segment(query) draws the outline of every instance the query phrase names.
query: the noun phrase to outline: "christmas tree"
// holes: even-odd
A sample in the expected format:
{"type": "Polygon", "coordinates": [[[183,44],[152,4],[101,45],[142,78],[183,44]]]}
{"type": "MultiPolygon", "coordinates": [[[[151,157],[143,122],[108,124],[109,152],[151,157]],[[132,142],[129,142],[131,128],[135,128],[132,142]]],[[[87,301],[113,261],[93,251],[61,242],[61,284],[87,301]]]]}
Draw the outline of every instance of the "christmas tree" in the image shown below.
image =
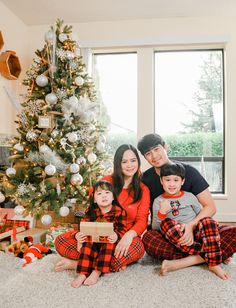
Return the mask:
{"type": "Polygon", "coordinates": [[[98,178],[104,174],[109,166],[109,158],[106,153],[106,129],[101,122],[101,112],[105,111],[97,101],[93,82],[86,71],[77,41],[73,39],[72,26],[64,25],[62,20],[57,20],[56,25],[51,27],[45,35],[45,44],[42,50],[37,50],[32,66],[27,73],[27,77],[22,83],[27,86],[27,93],[24,98],[21,111],[16,122],[18,134],[12,142],[10,161],[12,165],[2,176],[0,184],[0,201],[4,201],[6,196],[15,201],[18,205],[16,210],[21,214],[30,214],[37,217],[50,211],[58,212],[62,216],[66,216],[69,212],[69,208],[83,209],[88,203],[88,189],[98,178]]]}

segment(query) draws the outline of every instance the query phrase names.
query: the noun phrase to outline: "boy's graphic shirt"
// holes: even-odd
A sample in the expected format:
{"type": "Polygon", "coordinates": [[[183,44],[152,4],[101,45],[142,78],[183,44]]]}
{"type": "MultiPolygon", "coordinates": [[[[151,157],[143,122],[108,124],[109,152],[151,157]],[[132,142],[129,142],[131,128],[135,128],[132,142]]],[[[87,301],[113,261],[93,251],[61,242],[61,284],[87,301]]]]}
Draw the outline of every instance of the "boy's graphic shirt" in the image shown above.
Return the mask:
{"type": "Polygon", "coordinates": [[[153,206],[152,229],[157,230],[161,229],[160,228],[160,224],[162,220],[157,216],[157,214],[160,208],[160,202],[166,199],[170,202],[171,208],[171,209],[167,214],[167,218],[175,219],[177,222],[182,223],[187,223],[193,220],[199,213],[202,207],[201,206],[196,197],[196,196],[189,192],[183,191],[182,190],[180,194],[176,197],[172,197],[168,196],[164,193],[159,196],[154,200],[153,205],[153,206]]]}

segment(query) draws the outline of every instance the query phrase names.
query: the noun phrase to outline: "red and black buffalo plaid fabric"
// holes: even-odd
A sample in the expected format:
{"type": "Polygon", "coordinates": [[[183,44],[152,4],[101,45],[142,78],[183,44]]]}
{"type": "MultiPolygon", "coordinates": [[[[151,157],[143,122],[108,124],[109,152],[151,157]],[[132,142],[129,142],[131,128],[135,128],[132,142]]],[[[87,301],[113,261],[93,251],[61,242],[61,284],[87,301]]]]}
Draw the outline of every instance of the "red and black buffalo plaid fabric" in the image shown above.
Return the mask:
{"type": "MultiPolygon", "coordinates": [[[[160,231],[156,230],[148,230],[143,236],[142,240],[144,244],[145,250],[150,256],[161,261],[166,259],[167,260],[179,259],[188,256],[189,254],[181,251],[176,247],[164,238],[160,231]]],[[[236,227],[232,226],[228,226],[222,225],[224,226],[219,226],[220,242],[221,242],[222,260],[223,262],[233,255],[236,251],[236,227]]]]}
{"type": "Polygon", "coordinates": [[[181,231],[181,224],[173,219],[167,218],[162,221],[160,227],[161,233],[165,236],[168,241],[174,245],[183,252],[186,252],[191,255],[201,254],[201,255],[209,266],[216,266],[222,262],[222,255],[220,245],[220,238],[218,226],[218,223],[210,217],[207,217],[202,219],[198,222],[194,231],[194,242],[191,246],[181,245],[178,242],[183,235],[185,231],[181,231]]]}

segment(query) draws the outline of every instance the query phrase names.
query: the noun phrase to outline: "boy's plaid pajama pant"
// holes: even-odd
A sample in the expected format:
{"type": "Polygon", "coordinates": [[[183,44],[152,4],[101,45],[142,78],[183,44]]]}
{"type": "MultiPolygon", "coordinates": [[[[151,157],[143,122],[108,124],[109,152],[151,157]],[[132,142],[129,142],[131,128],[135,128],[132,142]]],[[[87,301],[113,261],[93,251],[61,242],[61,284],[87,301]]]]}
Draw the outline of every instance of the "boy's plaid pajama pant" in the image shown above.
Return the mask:
{"type": "Polygon", "coordinates": [[[181,229],[181,223],[179,223],[173,219],[167,218],[162,221],[160,226],[160,230],[163,235],[168,241],[174,245],[180,250],[189,254],[192,255],[200,254],[204,259],[209,266],[216,266],[222,262],[222,254],[220,246],[220,238],[218,226],[218,223],[210,217],[207,217],[202,219],[198,222],[194,231],[194,243],[189,246],[184,245],[182,246],[178,243],[179,239],[183,236],[184,232],[181,229]]]}
{"type": "MultiPolygon", "coordinates": [[[[144,244],[146,252],[152,257],[159,260],[168,260],[179,259],[188,256],[189,254],[180,250],[164,238],[160,231],[156,230],[148,230],[143,236],[142,240],[144,244]]],[[[232,226],[222,225],[224,226],[219,226],[219,230],[222,255],[222,262],[223,262],[233,255],[236,251],[236,227],[232,226]]]]}

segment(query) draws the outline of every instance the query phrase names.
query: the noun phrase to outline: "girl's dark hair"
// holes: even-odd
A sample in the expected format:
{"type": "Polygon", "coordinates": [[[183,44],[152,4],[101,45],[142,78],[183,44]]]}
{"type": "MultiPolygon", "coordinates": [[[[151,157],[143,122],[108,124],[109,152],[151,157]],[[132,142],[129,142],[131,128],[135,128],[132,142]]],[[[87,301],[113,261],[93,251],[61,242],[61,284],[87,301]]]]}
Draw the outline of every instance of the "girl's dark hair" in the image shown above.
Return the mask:
{"type": "Polygon", "coordinates": [[[98,206],[97,203],[94,202],[94,193],[100,188],[104,190],[108,190],[112,192],[113,196],[113,199],[112,204],[114,204],[122,208],[118,201],[117,196],[115,192],[114,187],[110,182],[103,180],[99,180],[101,181],[96,182],[93,187],[92,193],[90,197],[90,204],[86,211],[86,215],[91,221],[95,221],[96,219],[95,209],[99,207],[98,206]]]}
{"type": "Polygon", "coordinates": [[[113,181],[113,183],[116,195],[119,195],[123,188],[124,184],[124,177],[122,173],[121,164],[123,157],[125,151],[130,150],[134,153],[137,159],[138,163],[138,169],[136,173],[134,175],[132,181],[129,186],[129,193],[133,192],[133,203],[134,203],[140,200],[142,196],[142,191],[140,185],[140,168],[141,162],[138,153],[137,149],[133,146],[129,144],[122,144],[116,151],[114,157],[114,168],[112,177],[113,181]]]}
{"type": "Polygon", "coordinates": [[[185,177],[185,167],[180,163],[167,163],[169,164],[164,164],[160,169],[160,177],[162,178],[164,176],[175,175],[181,177],[183,180],[185,177]]]}

